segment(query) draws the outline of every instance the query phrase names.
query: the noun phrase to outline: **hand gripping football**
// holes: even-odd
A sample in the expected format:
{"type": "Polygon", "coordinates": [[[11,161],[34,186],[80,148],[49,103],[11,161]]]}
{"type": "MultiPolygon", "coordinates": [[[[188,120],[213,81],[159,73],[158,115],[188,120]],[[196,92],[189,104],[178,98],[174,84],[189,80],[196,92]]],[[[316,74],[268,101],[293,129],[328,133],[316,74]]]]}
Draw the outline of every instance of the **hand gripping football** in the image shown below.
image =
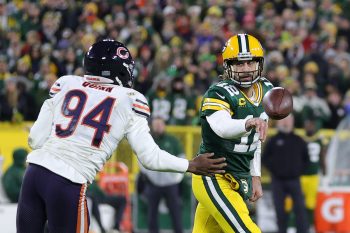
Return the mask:
{"type": "Polygon", "coordinates": [[[276,120],[280,120],[288,116],[293,110],[293,101],[292,96],[289,92],[289,91],[284,88],[280,87],[275,87],[268,91],[265,95],[262,102],[265,111],[268,116],[272,119],[276,120]]]}

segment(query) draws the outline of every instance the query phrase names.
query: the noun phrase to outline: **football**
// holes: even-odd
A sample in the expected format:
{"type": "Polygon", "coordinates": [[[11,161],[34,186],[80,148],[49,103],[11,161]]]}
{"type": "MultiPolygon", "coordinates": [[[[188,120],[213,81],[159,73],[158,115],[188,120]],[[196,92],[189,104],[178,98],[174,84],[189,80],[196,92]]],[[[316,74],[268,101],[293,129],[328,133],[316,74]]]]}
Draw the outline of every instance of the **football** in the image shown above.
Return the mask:
{"type": "Polygon", "coordinates": [[[293,101],[292,96],[289,91],[284,88],[280,87],[275,87],[268,91],[263,98],[262,104],[267,115],[272,119],[276,120],[280,120],[288,116],[293,110],[293,101]]]}

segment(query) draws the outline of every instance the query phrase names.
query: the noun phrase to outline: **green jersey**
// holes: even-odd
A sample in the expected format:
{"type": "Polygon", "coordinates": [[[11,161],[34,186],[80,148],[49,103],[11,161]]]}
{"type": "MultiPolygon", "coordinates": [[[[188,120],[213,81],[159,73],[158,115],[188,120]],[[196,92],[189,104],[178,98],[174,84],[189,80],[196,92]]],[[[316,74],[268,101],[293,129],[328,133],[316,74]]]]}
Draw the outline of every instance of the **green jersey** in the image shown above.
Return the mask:
{"type": "Polygon", "coordinates": [[[176,94],[171,94],[172,105],[171,108],[171,116],[169,122],[170,125],[186,125],[190,123],[191,117],[193,117],[195,111],[194,108],[195,108],[193,98],[184,94],[185,93],[178,93],[176,94]]]}
{"type": "Polygon", "coordinates": [[[259,136],[254,129],[244,134],[232,139],[224,139],[217,135],[211,128],[205,117],[219,110],[225,110],[230,113],[232,119],[243,119],[260,117],[261,119],[268,120],[268,116],[264,111],[262,104],[262,97],[274,86],[266,79],[262,77],[259,81],[253,84],[255,101],[252,100],[245,95],[242,91],[237,88],[231,80],[224,80],[210,87],[203,97],[200,114],[201,120],[202,141],[199,152],[201,153],[210,152],[214,152],[215,157],[225,157],[227,163],[226,172],[230,173],[235,176],[250,176],[250,161],[252,160],[259,141],[259,136]]]}
{"type": "Polygon", "coordinates": [[[172,102],[169,94],[165,92],[161,94],[160,94],[155,91],[150,91],[152,92],[148,93],[146,97],[147,97],[151,111],[152,118],[153,117],[159,117],[163,119],[168,123],[169,120],[171,115],[171,102],[172,102]]]}
{"type": "Polygon", "coordinates": [[[318,137],[318,135],[314,135],[313,137],[306,137],[306,138],[308,149],[309,158],[310,162],[304,173],[304,175],[317,175],[319,171],[320,167],[320,161],[323,144],[322,138],[318,137]]]}

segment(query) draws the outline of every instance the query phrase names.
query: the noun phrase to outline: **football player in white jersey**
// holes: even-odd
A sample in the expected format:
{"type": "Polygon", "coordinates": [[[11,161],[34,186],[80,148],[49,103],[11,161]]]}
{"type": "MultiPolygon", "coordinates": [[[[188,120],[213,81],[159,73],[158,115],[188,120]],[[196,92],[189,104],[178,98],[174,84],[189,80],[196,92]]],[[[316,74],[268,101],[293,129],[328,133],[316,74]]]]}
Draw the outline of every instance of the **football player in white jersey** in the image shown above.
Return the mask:
{"type": "Polygon", "coordinates": [[[17,213],[17,233],[42,233],[47,220],[50,233],[88,233],[89,220],[85,194],[87,184],[93,181],[97,174],[125,136],[143,166],[149,169],[162,171],[187,172],[203,175],[211,175],[215,173],[224,173],[225,159],[212,159],[213,153],[204,154],[196,157],[190,161],[172,155],[160,149],[150,135],[147,119],[150,115],[150,110],[144,96],[132,88],[134,62],[128,49],[120,42],[106,39],[98,42],[91,46],[84,58],[84,64],[85,73],[84,77],[70,75],[61,77],[52,87],[50,91],[51,98],[45,101],[37,119],[30,131],[29,144],[33,150],[28,156],[27,160],[29,164],[24,177],[17,213]]]}

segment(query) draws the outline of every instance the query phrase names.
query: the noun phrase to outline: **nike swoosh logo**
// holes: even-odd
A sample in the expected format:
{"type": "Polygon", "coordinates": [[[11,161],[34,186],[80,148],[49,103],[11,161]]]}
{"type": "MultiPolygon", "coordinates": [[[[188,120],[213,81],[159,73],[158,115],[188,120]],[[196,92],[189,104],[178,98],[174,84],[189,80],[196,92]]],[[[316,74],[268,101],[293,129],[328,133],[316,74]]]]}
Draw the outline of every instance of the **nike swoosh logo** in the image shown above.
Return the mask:
{"type": "Polygon", "coordinates": [[[219,94],[216,92],[216,93],[220,98],[225,99],[225,96],[223,96],[219,94]]]}

